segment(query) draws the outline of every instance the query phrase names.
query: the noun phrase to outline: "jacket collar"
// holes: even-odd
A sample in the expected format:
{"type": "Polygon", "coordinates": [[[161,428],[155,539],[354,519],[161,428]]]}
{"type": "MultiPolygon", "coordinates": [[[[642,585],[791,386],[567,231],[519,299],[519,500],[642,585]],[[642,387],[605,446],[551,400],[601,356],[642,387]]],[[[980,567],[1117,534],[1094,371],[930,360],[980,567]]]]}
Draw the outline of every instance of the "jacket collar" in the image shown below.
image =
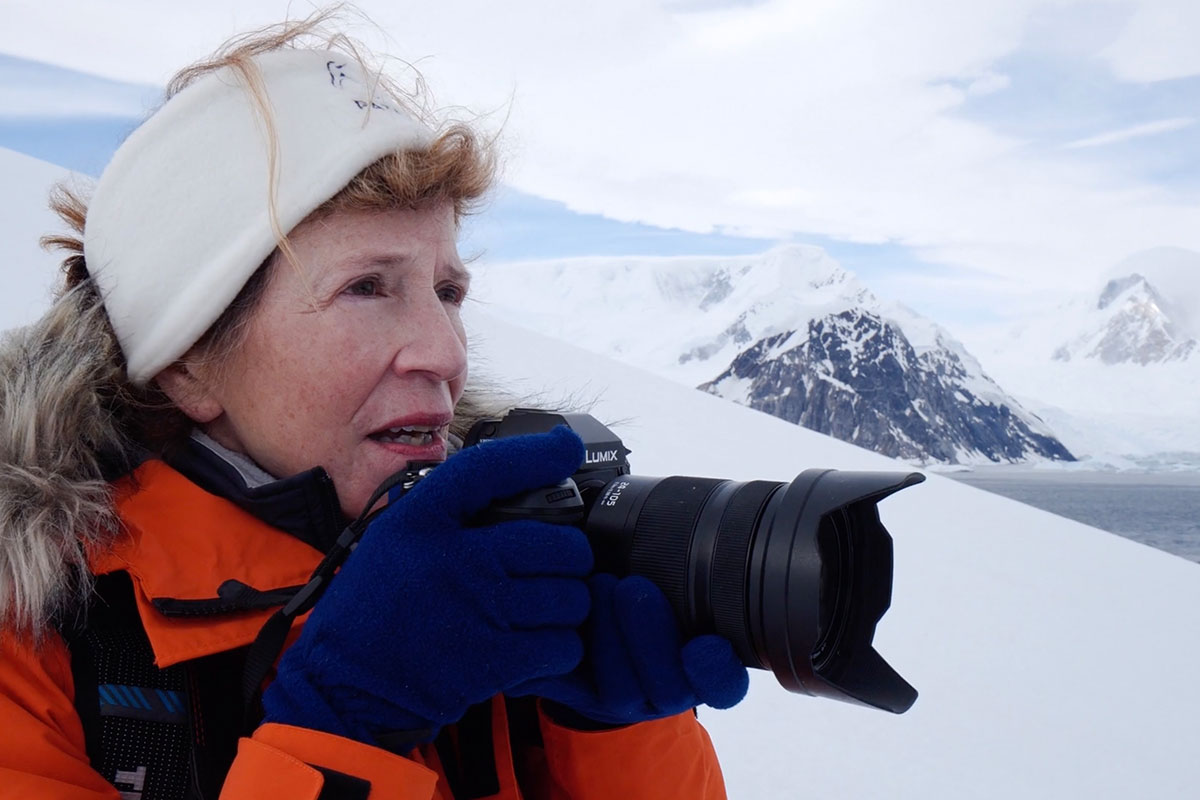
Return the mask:
{"type": "Polygon", "coordinates": [[[334,483],[326,471],[320,467],[277,480],[244,455],[229,450],[199,431],[194,431],[185,444],[164,457],[168,464],[209,493],[225,498],[257,518],[306,542],[324,552],[328,550],[347,521],[342,514],[334,483]]]}
{"type": "Polygon", "coordinates": [[[305,583],[323,555],[309,544],[262,521],[229,500],[211,494],[162,461],[151,460],[114,485],[116,509],[125,529],[112,545],[91,558],[92,571],[98,575],[121,570],[129,572],[142,621],[160,667],[249,644],[275,608],[294,590],[305,583]]]}

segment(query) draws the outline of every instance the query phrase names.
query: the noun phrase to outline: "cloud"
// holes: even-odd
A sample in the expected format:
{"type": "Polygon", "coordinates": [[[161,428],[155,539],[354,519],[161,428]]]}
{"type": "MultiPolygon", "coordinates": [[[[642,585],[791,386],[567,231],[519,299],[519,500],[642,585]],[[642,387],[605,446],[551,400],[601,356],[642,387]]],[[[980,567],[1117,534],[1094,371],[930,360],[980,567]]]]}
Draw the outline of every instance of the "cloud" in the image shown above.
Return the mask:
{"type": "Polygon", "coordinates": [[[768,0],[664,0],[663,6],[666,10],[674,12],[705,12],[736,7],[749,7],[763,3],[768,0]]]}
{"type": "Polygon", "coordinates": [[[977,97],[989,95],[1007,89],[1011,84],[1011,78],[1006,75],[991,72],[987,72],[969,83],[966,89],[967,95],[977,97]]]}
{"type": "Polygon", "coordinates": [[[1182,130],[1195,124],[1195,119],[1182,117],[1155,121],[1110,131],[1068,143],[1064,147],[1068,149],[1074,149],[1095,147],[1124,142],[1134,139],[1182,130]]]}
{"type": "MultiPolygon", "coordinates": [[[[1200,20],[1184,8],[1157,71],[1137,73],[1128,65],[1149,52],[1166,4],[1129,0],[1127,17],[1102,0],[912,0],[770,0],[748,6],[702,3],[699,11],[635,0],[582,3],[465,0],[446,4],[360,0],[360,5],[390,34],[387,49],[419,65],[440,100],[494,113],[484,123],[503,127],[508,149],[506,180],[521,191],[563,202],[574,210],[691,231],[721,231],[772,236],[819,234],[848,241],[894,243],[942,263],[1019,277],[1039,285],[1067,285],[1135,250],[1166,243],[1200,249],[1196,200],[1138,175],[1116,159],[1083,159],[1073,150],[1006,132],[998,121],[969,117],[970,104],[1014,94],[1004,63],[1042,42],[1061,43],[1085,28],[1089,36],[1064,56],[1089,64],[1105,58],[1120,79],[1180,73],[1189,61],[1176,40],[1200,41],[1200,20]],[[1089,25],[1100,9],[1106,12],[1106,26],[1089,25]]],[[[232,32],[280,18],[289,6],[280,0],[215,0],[186,6],[137,0],[112,5],[63,0],[52,12],[47,4],[18,0],[0,32],[0,52],[20,48],[104,74],[160,83],[183,62],[199,57],[232,32]]],[[[1193,85],[1181,87],[1177,108],[1160,109],[1149,119],[1187,119],[1199,98],[1193,85]]],[[[1129,128],[1120,118],[1069,129],[1129,128]]]]}
{"type": "Polygon", "coordinates": [[[1193,0],[1145,0],[1135,4],[1132,15],[1122,33],[1099,54],[1107,60],[1115,75],[1126,82],[1144,83],[1200,75],[1200,48],[1197,37],[1200,32],[1200,5],[1193,0]]]}

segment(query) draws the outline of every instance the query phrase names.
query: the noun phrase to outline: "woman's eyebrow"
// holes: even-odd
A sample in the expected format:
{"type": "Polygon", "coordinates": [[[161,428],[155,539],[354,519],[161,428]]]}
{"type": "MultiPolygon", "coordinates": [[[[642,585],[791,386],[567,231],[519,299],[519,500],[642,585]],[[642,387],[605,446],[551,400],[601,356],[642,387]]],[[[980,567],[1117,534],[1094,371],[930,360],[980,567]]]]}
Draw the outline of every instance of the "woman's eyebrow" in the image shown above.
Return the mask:
{"type": "MultiPolygon", "coordinates": [[[[366,269],[382,269],[403,267],[411,261],[411,256],[395,254],[379,254],[360,257],[351,257],[342,262],[342,267],[353,270],[366,269]]],[[[462,264],[457,261],[443,263],[439,270],[445,272],[450,280],[460,283],[469,283],[471,279],[471,274],[462,264]]]]}
{"type": "Polygon", "coordinates": [[[364,269],[398,267],[406,265],[411,259],[409,255],[389,254],[367,254],[365,255],[351,256],[342,262],[342,267],[353,269],[364,269]]]}

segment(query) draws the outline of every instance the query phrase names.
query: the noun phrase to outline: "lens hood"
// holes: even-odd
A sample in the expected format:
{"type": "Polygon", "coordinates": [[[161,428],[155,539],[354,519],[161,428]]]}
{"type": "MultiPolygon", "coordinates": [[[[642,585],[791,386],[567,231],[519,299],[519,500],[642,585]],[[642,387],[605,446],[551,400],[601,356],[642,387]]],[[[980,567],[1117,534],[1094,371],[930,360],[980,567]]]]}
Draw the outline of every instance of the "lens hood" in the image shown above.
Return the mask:
{"type": "Polygon", "coordinates": [[[876,504],[888,495],[925,480],[919,473],[859,472],[815,469],[802,472],[786,489],[761,524],[764,534],[756,537],[750,556],[750,571],[761,578],[747,582],[750,631],[756,650],[783,686],[792,691],[857,703],[901,714],[915,702],[918,693],[871,646],[876,625],[891,604],[892,540],[879,519],[876,504]]]}

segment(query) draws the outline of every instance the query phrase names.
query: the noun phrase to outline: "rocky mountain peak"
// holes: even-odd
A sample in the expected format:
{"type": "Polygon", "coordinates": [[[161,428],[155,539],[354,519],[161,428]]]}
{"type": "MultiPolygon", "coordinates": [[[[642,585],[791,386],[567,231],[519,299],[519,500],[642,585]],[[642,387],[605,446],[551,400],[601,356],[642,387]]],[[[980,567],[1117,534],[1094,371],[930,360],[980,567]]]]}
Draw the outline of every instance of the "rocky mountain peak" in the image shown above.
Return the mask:
{"type": "Polygon", "coordinates": [[[1067,361],[1077,358],[1098,360],[1106,364],[1135,363],[1142,365],[1188,359],[1197,348],[1196,339],[1188,335],[1184,326],[1185,312],[1167,299],[1141,274],[1133,273],[1109,281],[1100,292],[1093,316],[1084,332],[1058,347],[1053,354],[1054,360],[1067,361]]]}
{"type": "Polygon", "coordinates": [[[1145,292],[1155,299],[1159,298],[1157,293],[1145,278],[1139,274],[1135,273],[1124,277],[1110,280],[1101,292],[1097,305],[1098,310],[1106,309],[1116,300],[1131,289],[1135,287],[1145,292]]]}
{"type": "Polygon", "coordinates": [[[742,351],[720,375],[699,388],[860,446],[910,461],[954,463],[983,461],[1012,462],[1035,458],[1073,461],[1073,456],[1039,419],[1023,409],[977,368],[978,364],[957,345],[938,336],[936,345],[916,350],[898,324],[867,308],[849,308],[810,320],[805,327],[764,337],[742,351]]]}

